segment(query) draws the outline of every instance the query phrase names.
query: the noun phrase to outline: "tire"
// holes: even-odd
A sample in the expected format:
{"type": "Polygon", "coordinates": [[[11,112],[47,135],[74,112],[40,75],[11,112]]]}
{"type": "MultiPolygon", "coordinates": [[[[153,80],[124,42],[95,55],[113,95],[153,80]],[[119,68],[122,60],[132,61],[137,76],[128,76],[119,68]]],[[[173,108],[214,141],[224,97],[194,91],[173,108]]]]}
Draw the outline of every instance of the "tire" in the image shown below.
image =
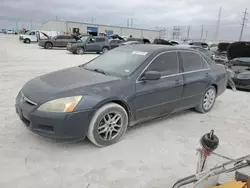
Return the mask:
{"type": "Polygon", "coordinates": [[[99,108],[95,113],[90,122],[87,136],[92,143],[99,147],[103,147],[111,145],[116,143],[125,135],[129,121],[127,112],[126,111],[123,107],[115,103],[108,103],[99,108]],[[113,121],[114,124],[111,123],[113,117],[117,117],[117,119],[115,118],[117,122],[116,123],[113,121]]]}
{"type": "Polygon", "coordinates": [[[102,54],[103,54],[109,51],[109,49],[105,47],[102,49],[102,54]]]}
{"type": "Polygon", "coordinates": [[[24,39],[24,43],[30,44],[29,43],[32,41],[29,39],[24,39]]]}
{"type": "Polygon", "coordinates": [[[203,96],[201,99],[200,103],[195,107],[195,110],[201,113],[205,113],[210,111],[213,107],[216,100],[216,94],[217,92],[215,87],[213,86],[209,86],[211,87],[208,87],[203,96]]]}
{"type": "Polygon", "coordinates": [[[80,47],[79,46],[76,50],[76,54],[81,55],[85,54],[84,53],[84,48],[80,47]]]}
{"type": "Polygon", "coordinates": [[[53,44],[50,42],[45,43],[45,47],[44,45],[45,49],[52,49],[53,48],[53,44]]]}

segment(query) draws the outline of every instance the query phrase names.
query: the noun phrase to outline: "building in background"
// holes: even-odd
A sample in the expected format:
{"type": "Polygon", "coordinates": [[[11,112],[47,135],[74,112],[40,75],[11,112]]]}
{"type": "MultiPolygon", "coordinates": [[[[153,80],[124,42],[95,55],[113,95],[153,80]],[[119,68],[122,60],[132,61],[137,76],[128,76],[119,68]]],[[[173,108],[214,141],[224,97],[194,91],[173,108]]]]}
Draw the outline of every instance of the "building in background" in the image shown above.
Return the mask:
{"type": "Polygon", "coordinates": [[[94,24],[78,22],[68,21],[51,20],[47,22],[42,25],[42,30],[46,30],[47,31],[51,30],[56,31],[67,33],[74,33],[78,32],[81,34],[90,34],[94,36],[101,34],[105,34],[109,36],[113,34],[117,34],[121,36],[125,36],[129,37],[131,34],[133,38],[146,38],[152,41],[156,38],[159,38],[161,35],[161,31],[157,30],[142,29],[136,28],[121,27],[108,25],[94,24]]]}

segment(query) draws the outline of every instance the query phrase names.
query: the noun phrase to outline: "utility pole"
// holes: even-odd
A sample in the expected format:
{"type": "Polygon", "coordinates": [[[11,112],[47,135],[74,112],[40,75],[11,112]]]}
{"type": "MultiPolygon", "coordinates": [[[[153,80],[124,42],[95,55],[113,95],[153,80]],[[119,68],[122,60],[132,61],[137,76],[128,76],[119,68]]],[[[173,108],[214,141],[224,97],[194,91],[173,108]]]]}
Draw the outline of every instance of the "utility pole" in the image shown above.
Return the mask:
{"type": "Polygon", "coordinates": [[[220,7],[220,8],[217,21],[216,26],[216,30],[214,36],[214,40],[216,41],[219,33],[220,21],[221,17],[222,7],[220,7]]]}
{"type": "Polygon", "coordinates": [[[248,14],[247,9],[246,7],[244,14],[243,19],[241,26],[242,26],[241,29],[239,40],[240,41],[241,41],[244,29],[244,28],[246,25],[247,18],[246,18],[248,14]]]}
{"type": "Polygon", "coordinates": [[[190,28],[192,27],[188,26],[187,35],[187,39],[189,39],[190,32],[190,28]]]}
{"type": "Polygon", "coordinates": [[[207,40],[208,34],[208,30],[206,28],[206,33],[205,40],[207,40]]]}
{"type": "Polygon", "coordinates": [[[18,25],[18,21],[16,21],[16,30],[18,31],[19,30],[18,25]]]}
{"type": "Polygon", "coordinates": [[[204,25],[202,25],[201,34],[200,40],[202,40],[203,36],[204,29],[204,25]]]}
{"type": "Polygon", "coordinates": [[[129,19],[127,19],[127,27],[129,27],[129,19]]]}
{"type": "Polygon", "coordinates": [[[56,22],[58,20],[58,16],[56,14],[56,22]]]}
{"type": "Polygon", "coordinates": [[[131,17],[131,28],[133,28],[133,19],[131,17]]]}
{"type": "Polygon", "coordinates": [[[91,22],[93,25],[94,20],[93,16],[92,18],[91,16],[91,22]]]}
{"type": "Polygon", "coordinates": [[[30,20],[30,25],[31,31],[33,29],[32,24],[32,20],[30,20]]]}

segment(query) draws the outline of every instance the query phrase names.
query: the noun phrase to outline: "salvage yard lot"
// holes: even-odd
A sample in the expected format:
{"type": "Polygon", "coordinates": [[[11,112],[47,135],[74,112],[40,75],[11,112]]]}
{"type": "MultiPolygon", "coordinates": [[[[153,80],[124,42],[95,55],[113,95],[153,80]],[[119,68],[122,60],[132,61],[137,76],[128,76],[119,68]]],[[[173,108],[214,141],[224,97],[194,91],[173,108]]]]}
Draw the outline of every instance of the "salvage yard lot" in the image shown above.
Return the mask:
{"type": "Polygon", "coordinates": [[[25,82],[34,77],[39,75],[64,68],[82,64],[95,57],[95,54],[87,54],[80,56],[69,53],[63,49],[44,50],[36,44],[24,44],[19,42],[17,36],[0,35],[0,126],[0,187],[7,188],[60,188],[83,188],[90,182],[90,188],[99,187],[118,188],[123,187],[136,188],[140,187],[145,188],[157,187],[162,188],[171,187],[178,179],[191,174],[195,172],[196,164],[196,148],[200,137],[205,133],[213,129],[220,138],[220,149],[216,151],[231,157],[236,157],[247,154],[250,150],[250,106],[250,93],[242,91],[235,92],[228,90],[218,98],[212,111],[206,114],[200,114],[192,110],[187,111],[164,118],[152,121],[130,128],[123,140],[116,144],[105,148],[97,148],[88,141],[63,142],[43,138],[28,131],[15,113],[15,97],[25,82]]]}

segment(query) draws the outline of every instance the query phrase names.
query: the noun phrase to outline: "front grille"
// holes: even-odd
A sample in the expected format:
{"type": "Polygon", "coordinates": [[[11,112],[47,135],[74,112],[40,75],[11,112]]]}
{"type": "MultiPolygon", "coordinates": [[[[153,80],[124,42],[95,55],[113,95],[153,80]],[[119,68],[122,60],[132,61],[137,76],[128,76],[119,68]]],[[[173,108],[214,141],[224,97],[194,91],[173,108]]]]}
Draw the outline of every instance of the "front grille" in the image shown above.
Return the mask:
{"type": "Polygon", "coordinates": [[[31,105],[35,106],[38,104],[34,102],[28,98],[22,93],[24,92],[21,92],[21,102],[23,103],[27,103],[31,105]]]}

